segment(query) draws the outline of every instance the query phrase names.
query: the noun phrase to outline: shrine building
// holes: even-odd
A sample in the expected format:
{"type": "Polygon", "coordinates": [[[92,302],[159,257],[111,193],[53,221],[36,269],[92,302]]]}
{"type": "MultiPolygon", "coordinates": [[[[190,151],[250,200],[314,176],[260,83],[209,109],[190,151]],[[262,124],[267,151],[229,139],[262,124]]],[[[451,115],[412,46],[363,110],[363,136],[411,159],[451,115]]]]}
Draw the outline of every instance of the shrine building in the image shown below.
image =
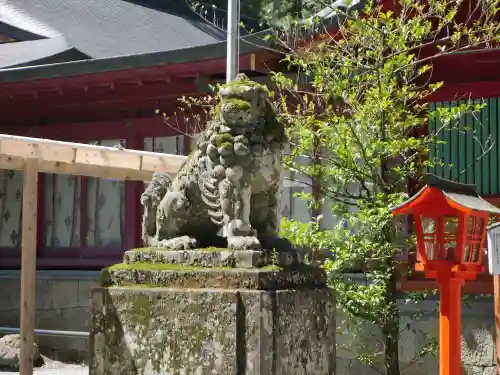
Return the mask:
{"type": "MultiPolygon", "coordinates": [[[[0,132],[6,134],[105,145],[120,145],[126,148],[187,155],[191,144],[189,134],[193,125],[188,118],[166,122],[156,112],[175,113],[180,96],[200,96],[210,93],[210,86],[224,81],[226,68],[226,28],[227,14],[222,11],[196,12],[183,0],[18,0],[1,3],[0,15],[0,132]]],[[[145,184],[137,182],[40,173],[39,180],[37,263],[40,301],[37,328],[84,330],[88,316],[88,290],[98,282],[98,270],[120,261],[125,250],[140,246],[141,196],[145,184]]],[[[485,99],[488,105],[476,116],[464,116],[459,126],[474,128],[480,140],[492,139],[494,145],[484,157],[477,159],[481,150],[473,139],[460,132],[448,132],[439,135],[446,143],[433,150],[446,164],[430,171],[438,176],[477,185],[479,195],[500,207],[500,49],[468,50],[448,55],[433,61],[433,81],[444,81],[445,86],[429,99],[431,108],[452,106],[468,98],[478,101],[485,99]]],[[[19,323],[19,285],[22,171],[0,170],[0,287],[4,296],[0,309],[0,326],[17,327],[19,323]]],[[[264,31],[255,20],[243,17],[247,29],[254,29],[251,34],[241,29],[239,69],[252,79],[267,83],[270,70],[279,66],[282,55],[263,47],[264,31]]],[[[282,215],[306,222],[313,216],[305,202],[293,197],[294,193],[311,189],[304,185],[290,184],[284,187],[282,215]]],[[[41,345],[55,350],[68,349],[77,357],[86,352],[84,340],[47,340],[41,345]]],[[[469,286],[471,293],[491,293],[493,283],[487,274],[469,286]]],[[[337,15],[331,6],[320,13],[330,31],[335,29],[337,15]]],[[[427,280],[418,279],[407,282],[406,289],[417,290],[432,287],[427,280]]],[[[334,219],[324,207],[324,226],[333,225],[334,219]]],[[[435,131],[437,125],[429,120],[428,131],[435,131]]]]}

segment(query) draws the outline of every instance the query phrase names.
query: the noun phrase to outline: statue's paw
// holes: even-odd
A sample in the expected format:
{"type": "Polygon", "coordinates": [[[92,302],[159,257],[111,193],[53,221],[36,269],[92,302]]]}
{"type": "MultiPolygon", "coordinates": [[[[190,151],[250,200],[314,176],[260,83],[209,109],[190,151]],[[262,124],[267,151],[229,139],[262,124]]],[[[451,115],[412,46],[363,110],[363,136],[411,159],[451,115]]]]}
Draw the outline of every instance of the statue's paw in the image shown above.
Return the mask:
{"type": "Polygon", "coordinates": [[[251,236],[234,236],[227,238],[228,244],[228,248],[235,250],[243,250],[256,249],[260,249],[261,247],[260,241],[255,237],[251,236]]]}
{"type": "Polygon", "coordinates": [[[178,237],[166,240],[159,241],[158,244],[159,246],[174,250],[186,250],[193,249],[198,247],[197,240],[188,236],[181,236],[183,237],[178,237]]]}

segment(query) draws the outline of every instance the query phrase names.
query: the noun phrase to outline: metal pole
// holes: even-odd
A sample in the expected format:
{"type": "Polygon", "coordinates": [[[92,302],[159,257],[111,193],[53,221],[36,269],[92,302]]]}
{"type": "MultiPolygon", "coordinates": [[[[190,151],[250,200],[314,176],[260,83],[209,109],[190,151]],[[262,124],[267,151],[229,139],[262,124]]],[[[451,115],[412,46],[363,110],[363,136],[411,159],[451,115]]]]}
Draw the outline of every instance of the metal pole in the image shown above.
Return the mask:
{"type": "MultiPolygon", "coordinates": [[[[51,330],[35,329],[34,334],[38,336],[55,336],[72,337],[76,337],[89,338],[89,332],[75,331],[67,331],[51,330]]],[[[21,330],[19,329],[21,328],[0,327],[0,334],[19,334],[21,330]]]]}
{"type": "Polygon", "coordinates": [[[228,9],[227,32],[227,51],[226,74],[226,84],[234,80],[239,71],[239,34],[240,12],[240,0],[228,0],[228,9]]]}

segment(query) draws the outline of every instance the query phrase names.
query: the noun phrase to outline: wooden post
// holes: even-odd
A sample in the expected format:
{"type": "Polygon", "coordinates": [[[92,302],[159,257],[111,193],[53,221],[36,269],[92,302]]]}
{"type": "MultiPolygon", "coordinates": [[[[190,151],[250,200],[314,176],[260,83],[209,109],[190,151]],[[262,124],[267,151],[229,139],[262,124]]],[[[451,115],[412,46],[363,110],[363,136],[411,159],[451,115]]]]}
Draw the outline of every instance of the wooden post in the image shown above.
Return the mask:
{"type": "MultiPolygon", "coordinates": [[[[130,249],[138,247],[142,245],[141,236],[141,214],[142,210],[140,201],[140,197],[144,189],[144,182],[140,181],[125,181],[125,233],[124,244],[127,249],[130,249]]],[[[144,140],[141,135],[136,132],[135,133],[129,134],[126,140],[126,148],[140,150],[144,149],[144,140]]]]}
{"type": "Polygon", "coordinates": [[[495,324],[495,335],[496,353],[496,357],[497,369],[500,374],[500,275],[493,275],[494,289],[494,310],[495,316],[494,320],[495,324]]]}
{"type": "Polygon", "coordinates": [[[36,320],[36,255],[37,235],[38,171],[38,159],[26,159],[23,178],[22,205],[22,242],[21,249],[22,253],[21,258],[21,304],[20,308],[21,312],[20,325],[21,334],[20,359],[20,375],[33,375],[34,339],[34,332],[36,320]]]}

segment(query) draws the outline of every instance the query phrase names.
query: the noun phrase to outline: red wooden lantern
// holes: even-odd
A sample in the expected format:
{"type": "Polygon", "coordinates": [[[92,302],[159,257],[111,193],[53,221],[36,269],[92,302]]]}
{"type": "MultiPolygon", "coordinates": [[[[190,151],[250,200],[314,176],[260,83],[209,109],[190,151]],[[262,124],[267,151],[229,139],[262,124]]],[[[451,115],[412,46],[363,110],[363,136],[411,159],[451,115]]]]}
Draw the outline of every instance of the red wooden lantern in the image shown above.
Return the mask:
{"type": "Polygon", "coordinates": [[[488,203],[476,194],[474,185],[461,184],[439,178],[429,174],[426,178],[426,185],[414,196],[402,204],[391,209],[393,215],[410,214],[414,216],[417,238],[417,262],[415,269],[425,272],[426,277],[438,279],[440,287],[440,375],[461,375],[461,287],[466,279],[474,279],[477,273],[483,271],[483,256],[487,222],[490,214],[500,215],[500,209],[488,203]]]}
{"type": "Polygon", "coordinates": [[[486,235],[486,228],[489,214],[500,214],[500,209],[485,201],[475,193],[475,186],[457,183],[439,178],[429,174],[426,178],[426,186],[410,199],[398,206],[391,209],[393,215],[410,214],[414,217],[417,236],[417,262],[416,269],[426,272],[427,277],[436,278],[436,272],[449,270],[466,279],[474,278],[477,272],[484,272],[483,259],[483,252],[486,235]]]}

